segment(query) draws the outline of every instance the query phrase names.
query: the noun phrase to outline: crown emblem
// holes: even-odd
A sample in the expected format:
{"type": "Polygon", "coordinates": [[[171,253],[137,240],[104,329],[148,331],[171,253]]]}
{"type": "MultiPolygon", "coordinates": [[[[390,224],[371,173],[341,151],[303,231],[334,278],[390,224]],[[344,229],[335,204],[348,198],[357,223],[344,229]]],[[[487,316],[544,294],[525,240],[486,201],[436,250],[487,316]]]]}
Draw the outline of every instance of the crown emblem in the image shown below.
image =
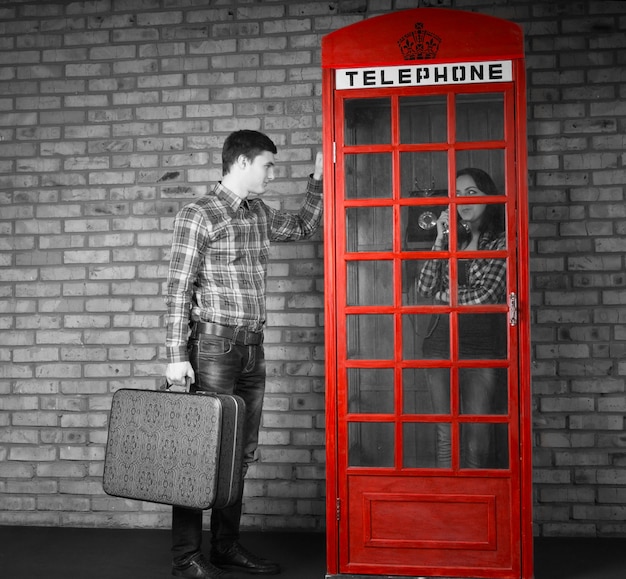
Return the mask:
{"type": "Polygon", "coordinates": [[[424,29],[424,24],[420,22],[415,24],[415,30],[404,35],[397,41],[405,60],[412,60],[435,59],[441,42],[441,38],[435,34],[424,29]]]}

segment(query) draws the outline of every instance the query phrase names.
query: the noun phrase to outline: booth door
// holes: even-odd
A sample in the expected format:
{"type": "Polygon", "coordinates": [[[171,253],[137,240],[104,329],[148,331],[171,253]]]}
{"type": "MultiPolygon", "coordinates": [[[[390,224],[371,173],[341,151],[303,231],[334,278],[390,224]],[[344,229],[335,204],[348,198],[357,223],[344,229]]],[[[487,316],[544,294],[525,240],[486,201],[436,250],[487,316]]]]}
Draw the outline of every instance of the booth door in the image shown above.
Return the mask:
{"type": "Polygon", "coordinates": [[[339,567],[341,573],[466,577],[519,577],[520,491],[516,300],[515,164],[513,87],[505,83],[495,87],[474,86],[336,92],[335,99],[336,226],[337,316],[337,407],[339,567]],[[435,221],[443,209],[460,216],[464,205],[477,203],[471,192],[456,190],[456,172],[466,168],[478,168],[489,174],[497,186],[496,193],[479,199],[500,222],[491,237],[502,242],[468,249],[461,219],[450,219],[447,246],[434,251],[435,221]],[[486,287],[497,274],[505,284],[487,300],[468,301],[464,292],[469,276],[481,278],[486,287]],[[425,275],[436,270],[446,275],[448,291],[434,295],[425,290],[425,275]]]}

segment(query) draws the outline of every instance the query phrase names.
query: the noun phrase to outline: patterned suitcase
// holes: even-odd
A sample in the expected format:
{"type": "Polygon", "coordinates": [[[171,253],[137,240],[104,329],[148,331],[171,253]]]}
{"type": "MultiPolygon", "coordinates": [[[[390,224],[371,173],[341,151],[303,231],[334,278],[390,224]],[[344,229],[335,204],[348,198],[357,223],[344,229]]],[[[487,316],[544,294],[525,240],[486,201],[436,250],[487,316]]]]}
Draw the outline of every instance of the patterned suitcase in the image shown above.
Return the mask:
{"type": "Polygon", "coordinates": [[[216,394],[194,394],[132,389],[120,389],[113,395],[103,475],[103,488],[108,495],[201,509],[225,507],[233,503],[240,494],[242,483],[243,426],[245,414],[245,403],[239,396],[216,394]]]}

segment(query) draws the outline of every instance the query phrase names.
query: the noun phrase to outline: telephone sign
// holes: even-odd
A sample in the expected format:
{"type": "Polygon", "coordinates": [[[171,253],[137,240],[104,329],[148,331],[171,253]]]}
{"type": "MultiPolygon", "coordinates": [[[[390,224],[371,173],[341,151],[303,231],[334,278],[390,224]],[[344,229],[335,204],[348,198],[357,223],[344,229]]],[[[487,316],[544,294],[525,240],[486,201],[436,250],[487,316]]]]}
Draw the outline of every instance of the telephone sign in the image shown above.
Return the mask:
{"type": "Polygon", "coordinates": [[[420,86],[438,86],[452,84],[465,84],[507,82],[512,81],[512,61],[493,61],[495,62],[463,63],[432,65],[383,67],[378,67],[358,69],[341,69],[336,71],[336,90],[367,88],[382,88],[420,86]]]}

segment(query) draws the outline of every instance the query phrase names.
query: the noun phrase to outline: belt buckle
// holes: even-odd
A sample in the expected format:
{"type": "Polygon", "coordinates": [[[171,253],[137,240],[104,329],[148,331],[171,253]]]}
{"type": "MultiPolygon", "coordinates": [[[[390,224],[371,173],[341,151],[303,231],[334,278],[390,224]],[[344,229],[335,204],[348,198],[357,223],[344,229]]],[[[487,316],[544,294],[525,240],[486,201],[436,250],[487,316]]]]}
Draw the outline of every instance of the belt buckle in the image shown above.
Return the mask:
{"type": "Polygon", "coordinates": [[[247,331],[244,327],[237,326],[233,328],[233,334],[232,338],[233,342],[238,343],[242,345],[247,345],[247,331]],[[241,334],[241,339],[240,337],[241,334]]]}
{"type": "Polygon", "coordinates": [[[261,341],[259,336],[260,332],[254,332],[244,327],[238,326],[233,328],[233,333],[232,340],[236,343],[243,345],[258,345],[261,341]]]}

